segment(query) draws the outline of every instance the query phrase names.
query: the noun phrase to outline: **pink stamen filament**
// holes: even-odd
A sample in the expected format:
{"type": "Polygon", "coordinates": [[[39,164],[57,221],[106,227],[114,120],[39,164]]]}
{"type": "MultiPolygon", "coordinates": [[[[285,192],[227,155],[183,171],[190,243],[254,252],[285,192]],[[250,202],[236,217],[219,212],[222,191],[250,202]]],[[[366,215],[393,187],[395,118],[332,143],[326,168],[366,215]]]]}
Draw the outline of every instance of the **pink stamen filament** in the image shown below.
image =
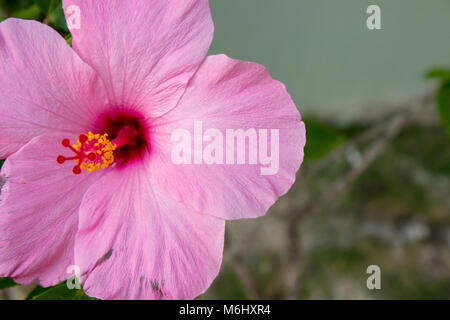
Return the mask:
{"type": "Polygon", "coordinates": [[[111,141],[116,147],[118,149],[127,145],[135,139],[138,134],[137,130],[128,126],[123,127],[118,133],[117,137],[113,140],[111,141]]]}

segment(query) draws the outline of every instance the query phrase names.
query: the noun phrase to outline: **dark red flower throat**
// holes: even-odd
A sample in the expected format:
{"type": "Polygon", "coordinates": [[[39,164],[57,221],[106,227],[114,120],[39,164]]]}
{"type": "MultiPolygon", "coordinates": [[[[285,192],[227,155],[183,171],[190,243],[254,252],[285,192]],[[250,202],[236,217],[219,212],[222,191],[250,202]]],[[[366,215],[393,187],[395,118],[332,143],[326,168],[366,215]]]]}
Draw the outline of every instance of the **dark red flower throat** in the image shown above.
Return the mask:
{"type": "Polygon", "coordinates": [[[100,116],[95,126],[99,133],[108,133],[108,138],[116,147],[114,154],[115,163],[119,165],[124,165],[129,162],[140,158],[144,152],[149,150],[149,147],[147,133],[147,127],[143,116],[134,111],[119,111],[115,112],[111,112],[100,116]]]}

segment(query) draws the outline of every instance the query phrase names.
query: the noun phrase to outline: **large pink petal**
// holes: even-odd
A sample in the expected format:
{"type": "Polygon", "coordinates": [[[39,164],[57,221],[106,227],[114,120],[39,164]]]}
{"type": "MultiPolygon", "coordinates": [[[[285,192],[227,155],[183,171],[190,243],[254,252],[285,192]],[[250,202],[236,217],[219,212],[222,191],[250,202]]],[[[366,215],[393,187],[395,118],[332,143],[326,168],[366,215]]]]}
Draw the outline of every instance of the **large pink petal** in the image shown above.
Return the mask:
{"type": "Polygon", "coordinates": [[[75,248],[76,263],[87,274],[83,279],[84,289],[88,295],[104,299],[192,299],[205,291],[217,275],[221,264],[224,236],[224,220],[197,213],[167,198],[154,187],[153,174],[143,163],[136,163],[123,170],[114,170],[96,183],[88,190],[80,208],[80,219],[75,248]]]}
{"type": "MultiPolygon", "coordinates": [[[[291,187],[303,158],[303,150],[305,143],[305,128],[297,109],[282,83],[272,79],[265,68],[254,63],[238,61],[221,55],[208,57],[195,75],[177,107],[158,119],[153,119],[151,138],[151,163],[154,173],[153,177],[174,199],[189,205],[197,211],[227,219],[250,218],[263,215],[272,204],[291,187]],[[208,128],[219,129],[223,137],[223,164],[206,165],[204,160],[198,164],[175,164],[171,160],[171,153],[176,144],[170,140],[176,129],[188,129],[194,141],[193,125],[195,121],[202,121],[204,134],[208,128]],[[244,164],[226,164],[226,129],[255,129],[256,138],[263,137],[258,129],[267,129],[267,137],[272,136],[271,129],[279,129],[279,165],[277,170],[276,159],[272,160],[273,170],[262,173],[261,168],[269,165],[261,165],[259,153],[262,149],[255,144],[246,143],[245,152],[247,158],[244,164]],[[257,164],[250,164],[249,150],[258,155],[257,164]]],[[[194,155],[190,157],[194,163],[194,155]]]]}
{"type": "Polygon", "coordinates": [[[37,282],[44,286],[53,285],[73,275],[66,273],[68,267],[74,264],[74,242],[78,224],[78,210],[82,197],[90,185],[101,176],[103,172],[98,172],[91,174],[73,175],[72,170],[73,165],[69,163],[59,165],[56,160],[57,155],[63,153],[64,149],[61,145],[60,137],[53,135],[43,135],[33,139],[21,149],[6,160],[1,172],[1,180],[6,183],[1,187],[0,208],[0,277],[13,277],[18,283],[27,284],[33,282],[37,282]]]}
{"type": "Polygon", "coordinates": [[[93,70],[87,64],[83,62],[58,33],[49,27],[38,22],[10,18],[0,24],[0,158],[4,158],[16,151],[34,137],[44,133],[65,132],[77,134],[84,133],[91,129],[97,113],[106,105],[106,97],[103,85],[93,70]]]}
{"type": "Polygon", "coordinates": [[[73,36],[73,46],[83,59],[97,70],[106,84],[110,100],[116,106],[138,109],[144,108],[153,115],[161,113],[175,106],[187,83],[205,57],[213,36],[213,25],[208,0],[126,0],[97,0],[93,1],[73,0],[64,0],[63,3],[69,27],[73,36]]]}

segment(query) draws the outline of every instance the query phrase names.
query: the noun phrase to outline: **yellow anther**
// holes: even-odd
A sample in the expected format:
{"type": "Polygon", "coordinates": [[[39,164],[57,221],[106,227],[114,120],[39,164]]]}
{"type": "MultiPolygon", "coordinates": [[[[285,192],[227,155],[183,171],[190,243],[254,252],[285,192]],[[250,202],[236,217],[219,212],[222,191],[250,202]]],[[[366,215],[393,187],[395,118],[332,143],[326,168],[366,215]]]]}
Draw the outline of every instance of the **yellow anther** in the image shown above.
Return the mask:
{"type": "Polygon", "coordinates": [[[85,142],[77,141],[77,144],[73,145],[73,148],[85,156],[81,159],[74,159],[78,163],[81,170],[85,170],[88,172],[92,172],[108,168],[114,161],[114,155],[113,153],[117,146],[113,144],[108,140],[108,134],[102,134],[104,135],[90,133],[86,134],[87,138],[85,142]],[[95,159],[90,159],[88,155],[93,154],[95,155],[95,159]]]}

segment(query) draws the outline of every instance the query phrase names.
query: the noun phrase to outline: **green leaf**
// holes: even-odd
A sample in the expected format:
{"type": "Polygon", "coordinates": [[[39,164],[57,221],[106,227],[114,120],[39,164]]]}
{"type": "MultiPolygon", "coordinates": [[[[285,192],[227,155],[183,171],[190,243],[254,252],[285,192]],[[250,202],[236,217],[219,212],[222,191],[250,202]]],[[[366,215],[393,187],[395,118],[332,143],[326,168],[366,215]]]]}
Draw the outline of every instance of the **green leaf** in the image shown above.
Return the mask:
{"type": "Polygon", "coordinates": [[[62,7],[58,7],[50,13],[48,15],[49,20],[50,18],[51,23],[50,25],[55,29],[62,32],[67,33],[69,32],[66,21],[63,9],[62,7]]]}
{"type": "Polygon", "coordinates": [[[449,81],[450,79],[450,69],[440,68],[432,68],[434,69],[430,69],[426,74],[426,78],[431,79],[436,79],[445,81],[449,81]]]}
{"type": "Polygon", "coordinates": [[[443,85],[442,85],[438,93],[437,98],[437,102],[438,112],[441,120],[448,133],[450,134],[450,82],[447,83],[443,85]]]}
{"type": "Polygon", "coordinates": [[[47,289],[43,287],[38,285],[26,296],[25,300],[33,300],[34,297],[42,293],[47,290],[47,289]]]}
{"type": "Polygon", "coordinates": [[[5,160],[0,160],[0,170],[2,168],[4,161],[5,160]]]}
{"type": "Polygon", "coordinates": [[[33,5],[31,6],[21,10],[15,11],[12,12],[11,16],[16,18],[25,19],[30,19],[39,20],[40,16],[40,11],[38,6],[37,5],[33,5]]]}
{"type": "Polygon", "coordinates": [[[70,47],[72,44],[72,35],[70,34],[68,34],[65,38],[66,41],[69,45],[70,47]]]}
{"type": "Polygon", "coordinates": [[[346,140],[344,135],[339,132],[335,129],[325,124],[319,123],[315,121],[311,120],[304,120],[306,127],[306,135],[305,158],[305,162],[315,160],[324,156],[340,145],[346,140]]]}
{"type": "Polygon", "coordinates": [[[66,282],[64,282],[55,286],[47,288],[31,298],[31,300],[98,300],[88,296],[84,293],[82,289],[72,289],[72,290],[68,288],[66,282]]]}
{"type": "Polygon", "coordinates": [[[41,13],[45,15],[49,15],[51,13],[57,8],[62,6],[61,1],[62,0],[34,0],[34,1],[37,5],[39,8],[41,13]]]}
{"type": "Polygon", "coordinates": [[[4,6],[7,11],[12,12],[23,10],[28,8],[33,5],[33,1],[35,0],[4,0],[4,6]]]}
{"type": "Polygon", "coordinates": [[[12,287],[17,286],[17,284],[12,279],[8,278],[0,278],[0,290],[1,290],[12,287]]]}

